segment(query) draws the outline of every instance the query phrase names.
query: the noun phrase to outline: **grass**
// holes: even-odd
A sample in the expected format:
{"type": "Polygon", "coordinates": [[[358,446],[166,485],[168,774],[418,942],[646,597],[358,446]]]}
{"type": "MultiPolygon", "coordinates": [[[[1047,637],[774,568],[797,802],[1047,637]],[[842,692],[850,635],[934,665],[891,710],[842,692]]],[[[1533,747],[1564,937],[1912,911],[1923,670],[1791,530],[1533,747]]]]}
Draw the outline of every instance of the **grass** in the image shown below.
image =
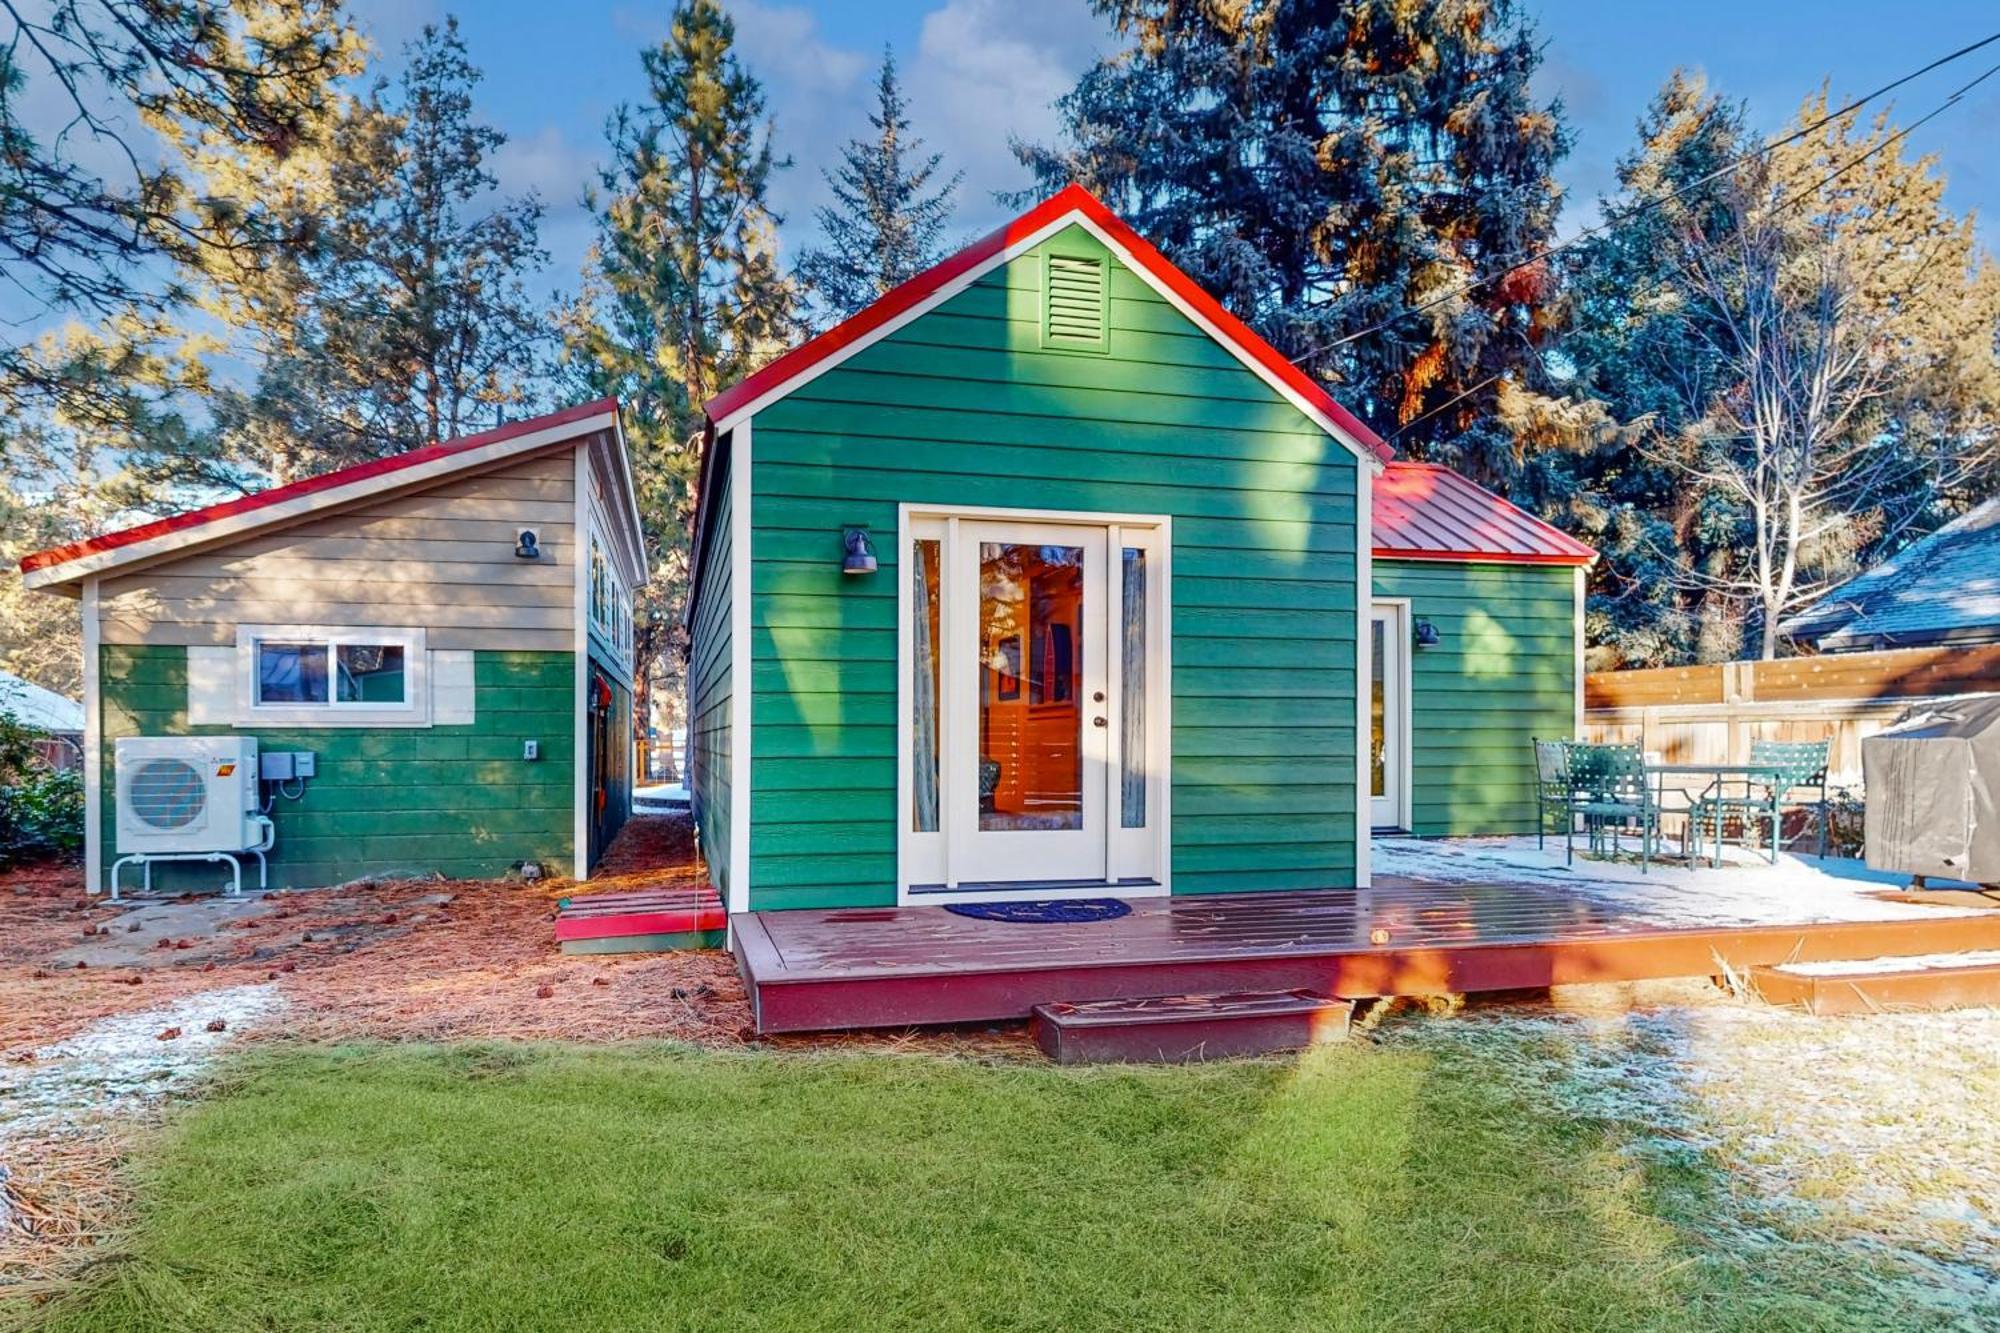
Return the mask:
{"type": "MultiPolygon", "coordinates": [[[[1659,1216],[1657,1189],[1603,1131],[1541,1110],[1505,1079],[1482,1077],[1474,1054],[1360,1046],[1321,1049],[1300,1060],[1175,1069],[1068,1069],[896,1055],[713,1054],[668,1047],[402,1046],[278,1050],[246,1057],[160,1137],[140,1171],[141,1223],[87,1285],[39,1316],[48,1329],[400,1328],[1537,1330],[1843,1327],[1837,1290],[1816,1292],[1813,1273],[1734,1275],[1688,1248],[1688,1230],[1659,1216]]],[[[1677,1209],[1696,1195],[1680,1180],[1677,1209]]]]}

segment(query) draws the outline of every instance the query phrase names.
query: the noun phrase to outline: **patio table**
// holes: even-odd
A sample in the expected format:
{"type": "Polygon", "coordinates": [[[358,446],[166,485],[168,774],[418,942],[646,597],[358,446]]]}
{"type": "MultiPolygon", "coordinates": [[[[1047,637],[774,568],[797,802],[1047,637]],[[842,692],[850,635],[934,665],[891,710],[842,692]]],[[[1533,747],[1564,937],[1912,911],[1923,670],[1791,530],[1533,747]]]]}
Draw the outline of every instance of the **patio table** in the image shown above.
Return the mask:
{"type": "MultiPolygon", "coordinates": [[[[1701,762],[1667,763],[1646,762],[1645,772],[1655,780],[1657,794],[1664,796],[1666,777],[1708,778],[1707,784],[1694,794],[1687,785],[1676,789],[1689,798],[1689,832],[1693,832],[1691,810],[1711,796],[1718,795],[1726,783],[1741,782],[1746,792],[1758,779],[1775,783],[1783,774],[1782,766],[1766,763],[1705,763],[1701,762]]],[[[1712,865],[1720,866],[1723,837],[1720,816],[1717,820],[1715,851],[1711,859],[1712,865]]],[[[1695,856],[1687,853],[1688,837],[1683,837],[1683,850],[1692,864],[1695,856]]]]}

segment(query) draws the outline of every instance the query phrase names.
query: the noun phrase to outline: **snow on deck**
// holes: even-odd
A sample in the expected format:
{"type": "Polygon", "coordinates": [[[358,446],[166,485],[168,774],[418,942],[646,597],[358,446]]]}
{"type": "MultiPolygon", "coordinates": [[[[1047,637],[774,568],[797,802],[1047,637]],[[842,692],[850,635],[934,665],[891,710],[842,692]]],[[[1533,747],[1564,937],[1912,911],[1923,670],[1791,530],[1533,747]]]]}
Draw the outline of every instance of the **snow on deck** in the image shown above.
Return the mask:
{"type": "Polygon", "coordinates": [[[1515,884],[1559,889],[1618,912],[1626,918],[1672,928],[1808,924],[1934,918],[1937,914],[1974,915],[1988,909],[1907,902],[1878,896],[1905,884],[1901,877],[1870,871],[1858,861],[1781,855],[1774,866],[1757,854],[1729,847],[1723,867],[1656,862],[1643,873],[1637,861],[1587,858],[1579,848],[1573,865],[1565,865],[1563,844],[1555,837],[1540,849],[1532,836],[1442,839],[1379,836],[1372,841],[1371,874],[1376,883],[1404,881],[1452,884],[1515,884]]]}
{"type": "Polygon", "coordinates": [[[1979,967],[2000,967],[2000,950],[1975,950],[1966,952],[1781,964],[1774,970],[1804,976],[1840,976],[1888,974],[1979,967]]]}

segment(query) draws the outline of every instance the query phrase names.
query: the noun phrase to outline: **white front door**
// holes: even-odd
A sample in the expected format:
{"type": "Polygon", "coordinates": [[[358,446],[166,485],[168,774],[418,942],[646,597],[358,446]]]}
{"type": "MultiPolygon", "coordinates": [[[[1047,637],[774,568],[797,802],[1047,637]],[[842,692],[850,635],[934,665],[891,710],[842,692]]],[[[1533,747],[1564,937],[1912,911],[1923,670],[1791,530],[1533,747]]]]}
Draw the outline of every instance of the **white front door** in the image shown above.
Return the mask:
{"type": "Polygon", "coordinates": [[[953,896],[991,898],[1163,892],[1166,762],[1164,531],[1159,527],[978,512],[908,520],[908,578],[902,600],[905,738],[901,895],[907,902],[953,896]]]}
{"type": "Polygon", "coordinates": [[[956,769],[946,783],[955,827],[964,831],[952,846],[953,880],[990,882],[1104,880],[1106,872],[1105,783],[1110,715],[1105,659],[1106,538],[1103,529],[1010,522],[960,522],[955,570],[955,602],[965,610],[952,631],[960,640],[947,657],[949,717],[962,729],[962,743],[952,746],[956,769]]]}
{"type": "Polygon", "coordinates": [[[1370,759],[1371,825],[1376,828],[1397,829],[1409,827],[1404,798],[1407,789],[1409,724],[1407,690],[1407,654],[1410,636],[1406,603],[1376,603],[1371,611],[1370,674],[1371,755],[1370,759]]]}

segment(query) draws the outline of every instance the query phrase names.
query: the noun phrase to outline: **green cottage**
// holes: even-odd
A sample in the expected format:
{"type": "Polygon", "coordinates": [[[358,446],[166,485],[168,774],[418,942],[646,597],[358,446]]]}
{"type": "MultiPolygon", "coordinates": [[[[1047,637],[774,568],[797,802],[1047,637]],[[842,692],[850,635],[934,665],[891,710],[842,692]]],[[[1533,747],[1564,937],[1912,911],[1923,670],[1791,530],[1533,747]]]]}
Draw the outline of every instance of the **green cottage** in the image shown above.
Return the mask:
{"type": "Polygon", "coordinates": [[[1580,588],[1591,550],[1448,471],[1393,462],[1382,441],[1083,190],[1071,187],[709,402],[689,616],[690,781],[702,852],[729,912],[1321,889],[1367,885],[1372,830],[1465,834],[1527,831],[1534,825],[1532,738],[1574,735],[1580,698],[1580,588]]]}
{"type": "Polygon", "coordinates": [[[310,887],[390,875],[497,876],[531,863],[550,874],[584,877],[630,812],[633,765],[632,592],[646,581],[643,545],[616,401],[605,400],[316,477],[27,557],[22,566],[28,586],[81,599],[85,648],[86,859],[88,887],[310,887]]]}

